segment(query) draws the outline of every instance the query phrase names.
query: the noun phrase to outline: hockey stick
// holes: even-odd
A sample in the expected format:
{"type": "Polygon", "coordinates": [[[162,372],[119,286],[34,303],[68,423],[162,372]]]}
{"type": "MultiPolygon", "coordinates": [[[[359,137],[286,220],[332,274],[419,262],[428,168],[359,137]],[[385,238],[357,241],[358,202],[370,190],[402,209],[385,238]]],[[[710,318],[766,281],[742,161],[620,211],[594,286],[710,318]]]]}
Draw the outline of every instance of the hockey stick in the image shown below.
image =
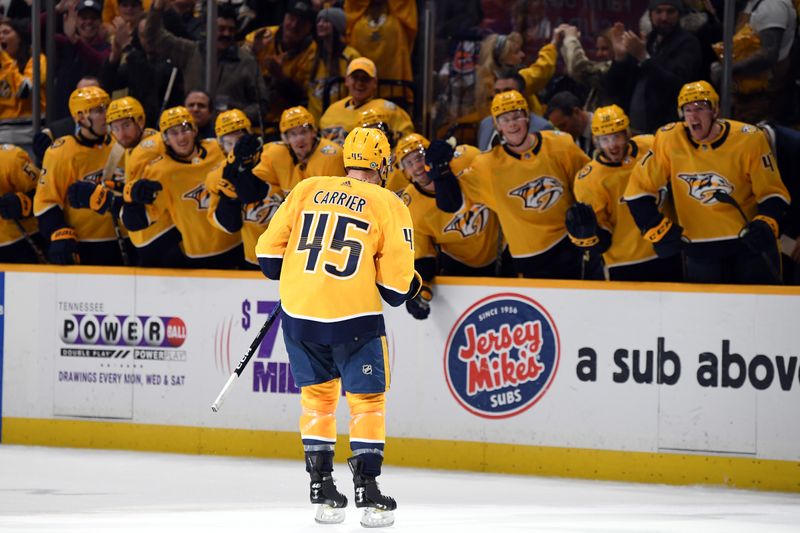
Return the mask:
{"type": "MultiPolygon", "coordinates": [[[[722,203],[730,205],[736,208],[740,214],[745,224],[745,231],[747,231],[747,227],[750,223],[750,221],[738,202],[729,194],[720,190],[718,190],[713,193],[713,198],[722,203]]],[[[770,273],[776,282],[780,283],[781,277],[772,262],[770,261],[766,251],[761,251],[760,254],[762,260],[766,263],[770,273]]],[[[778,258],[780,262],[780,252],[778,258]]]]}
{"type": "Polygon", "coordinates": [[[159,113],[159,117],[166,107],[172,91],[178,69],[178,68],[173,66],[171,72],[167,87],[164,96],[159,113]]]}
{"type": "Polygon", "coordinates": [[[247,352],[242,358],[222,389],[211,407],[212,411],[216,413],[221,405],[225,396],[232,385],[236,378],[240,377],[244,369],[276,319],[281,309],[281,304],[279,300],[275,307],[269,315],[255,338],[251,344],[247,352]]]}
{"type": "Polygon", "coordinates": [[[13,219],[16,226],[26,241],[30,246],[33,250],[36,256],[38,261],[43,264],[49,264],[42,250],[33,240],[29,233],[25,229],[18,219],[13,219]]]}

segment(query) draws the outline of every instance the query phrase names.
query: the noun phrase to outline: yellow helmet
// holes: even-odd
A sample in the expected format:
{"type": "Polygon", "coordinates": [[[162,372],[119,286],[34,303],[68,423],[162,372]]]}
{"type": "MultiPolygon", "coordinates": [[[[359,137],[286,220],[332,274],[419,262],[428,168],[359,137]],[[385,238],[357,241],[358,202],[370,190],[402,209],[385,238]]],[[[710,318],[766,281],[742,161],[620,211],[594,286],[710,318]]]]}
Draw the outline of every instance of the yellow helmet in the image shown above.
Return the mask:
{"type": "Polygon", "coordinates": [[[360,112],[358,121],[362,127],[369,128],[382,127],[388,130],[391,117],[389,112],[384,107],[378,108],[370,107],[360,112]]]}
{"type": "Polygon", "coordinates": [[[417,133],[412,133],[403,137],[399,140],[395,149],[395,160],[402,163],[402,159],[407,155],[412,152],[418,151],[422,152],[429,147],[430,143],[425,137],[417,133]]]}
{"type": "Polygon", "coordinates": [[[511,111],[518,110],[522,110],[527,113],[529,109],[527,101],[522,94],[515,90],[502,92],[494,96],[491,106],[491,113],[493,118],[497,119],[498,116],[511,111]]]}
{"type": "Polygon", "coordinates": [[[312,114],[303,106],[296,106],[284,110],[280,118],[279,129],[282,134],[291,129],[300,126],[309,126],[314,129],[316,129],[316,122],[312,114]]]}
{"type": "Polygon", "coordinates": [[[391,157],[391,150],[385,134],[380,129],[356,127],[346,137],[343,147],[343,159],[345,168],[356,168],[373,170],[381,172],[389,168],[391,157]]]}
{"type": "Polygon", "coordinates": [[[145,119],[145,112],[140,102],[136,99],[132,97],[128,96],[116,99],[110,102],[106,114],[106,120],[109,124],[120,119],[129,118],[142,125],[145,119]]]}
{"type": "Polygon", "coordinates": [[[163,135],[168,129],[175,126],[188,123],[194,129],[196,129],[196,125],[194,120],[188,109],[183,106],[176,106],[165,110],[161,115],[159,121],[159,128],[163,135]]]}
{"type": "Polygon", "coordinates": [[[625,131],[629,128],[630,122],[628,117],[622,109],[616,105],[603,106],[596,109],[592,117],[591,128],[592,135],[599,136],[625,131]]]}
{"type": "Polygon", "coordinates": [[[230,109],[219,114],[215,122],[215,133],[218,138],[220,138],[228,134],[242,130],[246,130],[249,134],[252,124],[248,117],[240,109],[230,109]]]}
{"type": "Polygon", "coordinates": [[[680,116],[683,116],[682,110],[683,106],[689,103],[699,101],[709,101],[714,109],[718,109],[719,100],[719,96],[711,84],[702,80],[701,81],[691,82],[684,85],[681,89],[678,96],[678,112],[680,116]]]}
{"type": "Polygon", "coordinates": [[[70,113],[73,119],[77,121],[81,118],[79,115],[85,113],[94,108],[100,106],[108,106],[110,99],[109,95],[101,87],[94,86],[75,89],[70,96],[68,105],[70,113]]]}

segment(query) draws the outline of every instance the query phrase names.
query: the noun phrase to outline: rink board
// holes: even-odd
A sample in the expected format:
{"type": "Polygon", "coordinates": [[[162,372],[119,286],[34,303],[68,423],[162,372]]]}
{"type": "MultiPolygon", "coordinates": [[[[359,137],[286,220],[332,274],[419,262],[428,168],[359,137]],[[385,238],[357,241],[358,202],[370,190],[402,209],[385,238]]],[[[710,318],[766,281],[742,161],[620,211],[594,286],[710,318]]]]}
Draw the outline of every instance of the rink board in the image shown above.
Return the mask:
{"type": "MultiPolygon", "coordinates": [[[[413,466],[672,483],[704,483],[800,492],[800,354],[794,328],[800,313],[800,290],[785,288],[441,278],[437,286],[430,319],[416,322],[403,308],[386,308],[392,382],[387,402],[387,463],[413,466]]],[[[127,269],[8,267],[2,273],[1,442],[293,458],[301,455],[297,430],[300,397],[291,376],[281,332],[273,330],[232,390],[217,415],[209,407],[278,298],[278,286],[255,273],[185,272],[127,269]]],[[[338,411],[339,458],[346,457],[347,414],[344,399],[338,411]]]]}

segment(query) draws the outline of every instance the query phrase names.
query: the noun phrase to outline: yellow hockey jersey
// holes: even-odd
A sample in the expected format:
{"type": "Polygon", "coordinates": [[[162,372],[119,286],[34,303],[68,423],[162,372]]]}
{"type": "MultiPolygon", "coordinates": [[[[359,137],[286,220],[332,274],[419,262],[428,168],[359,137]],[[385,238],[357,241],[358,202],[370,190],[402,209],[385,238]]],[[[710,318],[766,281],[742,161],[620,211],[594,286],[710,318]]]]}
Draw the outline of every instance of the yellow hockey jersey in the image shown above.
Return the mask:
{"type": "MultiPolygon", "coordinates": [[[[28,193],[36,188],[36,184],[39,179],[39,169],[34,165],[25,151],[17,146],[3,143],[0,147],[0,196],[10,193],[28,193]]],[[[14,221],[0,218],[0,246],[10,245],[24,238],[14,221]]],[[[19,220],[27,233],[35,233],[38,229],[37,222],[34,216],[19,220]]]]}
{"type": "Polygon", "coordinates": [[[325,95],[326,86],[334,77],[340,79],[336,83],[332,83],[328,89],[328,104],[335,102],[346,97],[346,88],[342,79],[351,60],[362,56],[357,50],[346,45],[336,60],[338,64],[338,76],[332,76],[324,59],[312,58],[312,68],[307,92],[308,102],[308,109],[318,122],[323,113],[323,103],[325,95]],[[313,69],[316,64],[316,70],[313,69]]]}
{"type": "MultiPolygon", "coordinates": [[[[350,43],[366,57],[372,60],[376,64],[378,79],[383,80],[414,81],[411,62],[411,54],[416,34],[416,27],[412,30],[404,25],[402,21],[392,14],[387,12],[380,15],[376,21],[364,15],[356,21],[350,37],[350,43]]],[[[378,96],[386,98],[400,96],[409,101],[413,101],[413,94],[407,89],[394,87],[390,85],[381,85],[378,89],[378,96]]]]}
{"type": "Polygon", "coordinates": [[[572,188],[575,175],[590,160],[577,146],[570,135],[555,131],[534,132],[535,141],[532,148],[522,154],[516,154],[501,145],[496,146],[490,151],[479,154],[458,179],[465,202],[484,204],[497,214],[512,257],[520,258],[535,256],[549,250],[566,236],[565,219],[566,210],[574,203],[572,188]]]}
{"type": "Polygon", "coordinates": [[[150,162],[144,170],[142,178],[161,182],[163,189],[158,194],[154,202],[147,206],[147,213],[150,223],[159,220],[165,213],[169,214],[182,236],[184,252],[189,258],[202,258],[221,254],[237,246],[241,241],[241,235],[227,233],[208,223],[207,215],[210,199],[205,187],[205,179],[209,172],[224,160],[224,156],[216,140],[208,139],[201,141],[200,154],[190,162],[180,162],[166,155],[150,162]]]}
{"type": "MultiPolygon", "coordinates": [[[[25,67],[24,72],[20,72],[16,61],[2,49],[0,49],[0,119],[10,119],[22,117],[30,117],[32,113],[32,87],[29,98],[20,99],[16,96],[26,78],[32,82],[33,78],[33,58],[29,59],[25,67]]],[[[44,54],[40,54],[40,78],[41,82],[40,101],[42,114],[46,109],[46,97],[44,87],[47,71],[46,59],[44,54]]]]}
{"type": "Polygon", "coordinates": [[[322,116],[320,120],[320,129],[322,136],[342,144],[347,134],[356,126],[361,126],[358,122],[361,112],[370,108],[379,109],[390,114],[389,126],[394,135],[395,140],[414,132],[413,124],[408,114],[393,102],[379,98],[373,99],[357,107],[353,105],[352,98],[348,97],[332,103],[322,116]]]}
{"type": "Polygon", "coordinates": [[[651,244],[643,238],[623,198],[631,173],[637,162],[651,149],[653,142],[653,135],[639,135],[629,141],[628,154],[619,162],[610,162],[603,157],[601,152],[579,172],[574,185],[574,193],[576,201],[590,205],[596,214],[598,226],[611,233],[611,244],[603,254],[605,265],[609,267],[629,265],[643,262],[657,257],[651,244]]]}
{"type": "Polygon", "coordinates": [[[270,142],[263,149],[260,161],[253,169],[253,174],[267,183],[276,190],[270,194],[287,194],[302,180],[312,176],[345,176],[341,146],[327,139],[321,138],[306,163],[298,163],[288,144],[281,142],[270,142]]]}
{"type": "MultiPolygon", "coordinates": [[[[149,162],[164,155],[166,151],[165,145],[160,132],[155,132],[144,137],[137,146],[132,149],[126,150],[125,159],[125,182],[131,182],[141,178],[145,168],[149,162]]],[[[131,242],[137,247],[144,247],[175,226],[169,212],[165,212],[150,226],[142,230],[128,232],[131,242]]]]}
{"type": "Polygon", "coordinates": [[[381,187],[349,177],[322,177],[310,178],[297,185],[278,210],[258,243],[256,252],[263,271],[271,277],[280,277],[280,295],[285,317],[283,328],[293,338],[321,343],[335,343],[349,341],[362,334],[384,334],[381,296],[395,306],[403,302],[414,277],[414,252],[412,220],[409,211],[398,197],[381,187]]]}
{"type": "Polygon", "coordinates": [[[34,199],[34,214],[39,217],[52,208],[59,208],[63,211],[65,223],[75,230],[79,241],[96,242],[115,240],[116,236],[111,215],[107,213],[102,215],[90,209],[77,209],[68,204],[67,189],[71,184],[80,180],[87,181],[97,184],[101,181],[112,147],[110,136],[99,144],[91,145],[71,135],[58,138],[46,151],[43,160],[41,175],[34,199]]]}
{"type": "Polygon", "coordinates": [[[633,171],[624,195],[627,201],[646,196],[659,197],[660,192],[671,186],[677,221],[683,228],[683,233],[691,242],[706,242],[737,239],[744,222],[735,206],[718,202],[713,196],[716,191],[723,191],[735,199],[749,219],[758,214],[758,204],[770,198],[777,197],[789,204],[789,194],[781,179],[776,162],[765,137],[756,126],[730,120],[721,120],[722,130],[718,138],[708,143],[696,143],[683,123],[671,123],[657,130],[653,148],[643,156],[633,171]]]}

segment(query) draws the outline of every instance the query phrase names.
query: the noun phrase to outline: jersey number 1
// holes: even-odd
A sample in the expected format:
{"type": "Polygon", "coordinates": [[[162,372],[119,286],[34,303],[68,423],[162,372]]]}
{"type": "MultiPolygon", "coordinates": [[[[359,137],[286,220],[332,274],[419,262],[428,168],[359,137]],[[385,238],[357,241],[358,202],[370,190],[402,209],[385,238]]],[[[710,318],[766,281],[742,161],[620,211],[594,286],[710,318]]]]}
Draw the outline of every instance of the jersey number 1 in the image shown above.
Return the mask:
{"type": "MultiPolygon", "coordinates": [[[[330,241],[327,245],[328,249],[338,252],[348,249],[347,259],[343,269],[339,270],[335,264],[328,262],[324,263],[324,271],[328,274],[336,277],[345,278],[352,276],[358,269],[363,243],[356,239],[346,239],[347,232],[350,225],[366,233],[369,229],[369,223],[360,219],[339,215],[336,219],[334,231],[330,241]]],[[[298,252],[308,251],[308,255],[305,270],[309,272],[315,272],[318,265],[320,253],[323,248],[323,241],[331,213],[321,213],[307,212],[303,214],[303,219],[300,238],[297,247],[298,252]],[[309,238],[313,232],[313,237],[309,238]]]]}

